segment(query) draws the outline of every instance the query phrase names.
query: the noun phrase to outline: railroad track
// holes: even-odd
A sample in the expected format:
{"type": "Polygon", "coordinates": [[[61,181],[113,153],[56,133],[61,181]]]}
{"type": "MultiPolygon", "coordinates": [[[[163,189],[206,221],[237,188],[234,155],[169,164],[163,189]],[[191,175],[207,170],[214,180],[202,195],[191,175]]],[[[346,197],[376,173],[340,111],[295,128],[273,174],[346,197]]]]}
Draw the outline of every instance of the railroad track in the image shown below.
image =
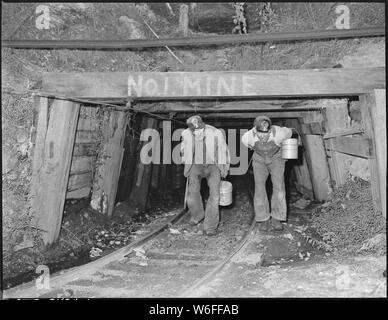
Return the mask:
{"type": "Polygon", "coordinates": [[[237,181],[237,193],[234,207],[222,209],[221,214],[220,233],[214,237],[207,237],[203,236],[199,227],[187,227],[188,214],[182,210],[166,222],[132,243],[112,253],[90,263],[70,269],[60,274],[56,274],[50,278],[50,287],[37,290],[35,281],[4,291],[4,298],[69,297],[180,297],[191,296],[198,288],[211,280],[213,276],[227,265],[231,260],[246,244],[255,233],[253,207],[246,202],[252,202],[252,196],[249,186],[241,181],[237,181]],[[240,192],[244,187],[246,192],[240,192]]]}

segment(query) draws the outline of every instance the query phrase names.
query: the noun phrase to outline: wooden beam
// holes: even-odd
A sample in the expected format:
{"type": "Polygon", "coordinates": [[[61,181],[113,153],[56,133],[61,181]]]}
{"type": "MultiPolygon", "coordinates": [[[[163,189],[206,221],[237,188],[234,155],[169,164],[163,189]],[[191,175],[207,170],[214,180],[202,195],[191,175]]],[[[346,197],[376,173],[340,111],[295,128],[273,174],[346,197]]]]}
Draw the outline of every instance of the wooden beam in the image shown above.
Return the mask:
{"type": "Polygon", "coordinates": [[[109,119],[109,122],[104,130],[104,144],[103,149],[98,156],[99,164],[96,170],[95,179],[93,183],[93,190],[91,202],[91,207],[96,210],[110,217],[113,212],[116,198],[117,190],[124,150],[123,147],[127,120],[125,112],[119,111],[111,111],[109,119]]]}
{"type": "MultiPolygon", "coordinates": [[[[303,193],[307,198],[313,200],[314,198],[313,188],[310,174],[309,169],[307,164],[306,153],[306,149],[302,147],[299,147],[298,154],[298,159],[293,160],[289,160],[293,165],[294,170],[297,181],[297,185],[296,186],[299,192],[303,193]]],[[[298,119],[287,119],[284,125],[287,127],[291,127],[297,129],[299,132],[300,126],[298,119]]]]}
{"type": "Polygon", "coordinates": [[[80,174],[70,175],[67,190],[68,192],[80,189],[87,187],[91,188],[93,180],[93,177],[92,172],[88,172],[80,174]]]}
{"type": "Polygon", "coordinates": [[[256,100],[254,101],[237,101],[220,103],[220,102],[202,104],[198,105],[196,103],[180,102],[170,102],[146,104],[136,104],[133,109],[139,112],[166,113],[174,112],[181,113],[203,113],[204,117],[208,113],[213,113],[218,112],[221,116],[230,112],[243,111],[268,112],[272,111],[283,112],[286,116],[287,112],[292,112],[315,109],[311,105],[309,100],[256,100]]]}
{"type": "Polygon", "coordinates": [[[364,137],[338,137],[333,139],[332,144],[332,151],[335,151],[352,155],[365,158],[370,158],[372,154],[373,143],[371,139],[364,137]]]}
{"type": "Polygon", "coordinates": [[[376,89],[385,88],[385,67],[375,67],[373,68],[351,68],[279,70],[214,72],[150,72],[74,73],[44,73],[42,89],[46,94],[61,95],[77,98],[125,98],[129,96],[137,99],[212,98],[243,97],[295,97],[328,96],[342,96],[357,95],[376,89]]]}
{"type": "Polygon", "coordinates": [[[87,198],[90,196],[91,190],[91,186],[89,186],[83,188],[67,192],[66,197],[66,199],[78,199],[87,198]]]}
{"type": "Polygon", "coordinates": [[[302,131],[305,133],[303,134],[321,135],[325,132],[324,131],[320,122],[313,122],[311,123],[305,123],[301,124],[302,128],[302,131]]]}
{"type": "Polygon", "coordinates": [[[323,138],[324,140],[337,137],[343,136],[357,134],[362,133],[365,131],[362,129],[350,129],[352,130],[348,130],[339,132],[335,132],[328,134],[323,135],[323,138]]]}
{"type": "Polygon", "coordinates": [[[76,174],[80,174],[92,171],[96,161],[96,157],[95,155],[89,156],[74,156],[74,154],[71,160],[70,173],[72,175],[76,174]]]}
{"type": "MultiPolygon", "coordinates": [[[[139,155],[138,162],[132,189],[129,197],[129,201],[135,206],[142,210],[146,209],[148,198],[148,194],[152,173],[152,168],[153,164],[144,164],[141,160],[139,155]]],[[[158,120],[150,117],[144,117],[142,126],[142,130],[144,128],[156,129],[158,124],[158,120]]],[[[143,146],[149,143],[147,140],[141,143],[140,151],[143,147],[143,146]]]]}
{"type": "Polygon", "coordinates": [[[325,201],[328,199],[331,189],[331,182],[329,170],[323,143],[322,137],[318,135],[303,135],[304,145],[308,155],[306,158],[309,163],[309,169],[314,190],[314,194],[316,199],[320,201],[325,201]]]}
{"type": "Polygon", "coordinates": [[[37,226],[42,232],[42,237],[45,244],[49,244],[55,241],[59,234],[62,218],[69,176],[71,160],[80,106],[79,104],[68,101],[58,100],[54,100],[49,109],[49,116],[45,121],[47,106],[47,100],[41,99],[41,111],[39,117],[39,126],[36,143],[37,151],[34,157],[32,185],[33,195],[32,205],[35,216],[35,222],[37,226]]]}
{"type": "MultiPolygon", "coordinates": [[[[322,113],[324,117],[324,128],[326,133],[331,133],[349,129],[350,125],[350,118],[348,112],[348,102],[345,98],[340,100],[335,99],[331,100],[327,100],[325,103],[326,106],[322,113]]],[[[336,151],[333,138],[328,140],[324,140],[324,144],[327,151],[329,167],[332,180],[334,181],[336,187],[343,185],[345,183],[347,174],[346,161],[346,156],[336,151]]],[[[339,148],[343,149],[343,145],[338,143],[339,148]]],[[[349,151],[352,149],[344,149],[349,151]]]]}
{"type": "Polygon", "coordinates": [[[159,183],[160,170],[161,164],[153,164],[152,171],[151,183],[151,187],[155,190],[157,190],[159,183]]]}
{"type": "Polygon", "coordinates": [[[386,216],[386,190],[387,158],[386,119],[386,90],[379,89],[381,90],[374,90],[372,94],[375,102],[372,106],[372,113],[373,129],[375,138],[375,142],[377,166],[379,181],[380,197],[382,213],[385,218],[386,216]]]}
{"type": "MultiPolygon", "coordinates": [[[[239,119],[255,119],[259,115],[263,114],[271,118],[298,118],[302,117],[306,115],[307,111],[288,111],[268,112],[259,110],[253,113],[251,112],[241,112],[205,113],[200,115],[204,119],[214,118],[222,120],[239,119]]],[[[194,114],[187,115],[187,114],[182,115],[180,114],[173,118],[179,119],[186,118],[194,114]]]]}
{"type": "Polygon", "coordinates": [[[97,142],[92,142],[88,143],[75,143],[75,144],[73,152],[73,157],[76,156],[96,156],[99,147],[99,143],[97,142]]]}
{"type": "Polygon", "coordinates": [[[372,195],[374,206],[377,211],[382,211],[380,193],[379,178],[379,174],[376,156],[376,139],[373,127],[372,113],[376,102],[373,95],[369,94],[360,95],[360,100],[362,120],[365,134],[368,138],[372,140],[372,156],[369,160],[370,178],[372,195]]]}

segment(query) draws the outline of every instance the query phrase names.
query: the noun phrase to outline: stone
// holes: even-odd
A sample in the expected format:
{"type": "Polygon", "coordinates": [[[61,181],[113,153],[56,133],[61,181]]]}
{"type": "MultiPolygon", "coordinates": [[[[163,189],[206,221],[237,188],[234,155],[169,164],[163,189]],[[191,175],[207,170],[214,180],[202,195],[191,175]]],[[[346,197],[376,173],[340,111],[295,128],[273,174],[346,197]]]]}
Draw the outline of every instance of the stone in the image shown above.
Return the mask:
{"type": "Polygon", "coordinates": [[[128,33],[128,38],[131,39],[145,39],[146,37],[144,32],[143,25],[139,22],[126,16],[120,16],[119,21],[122,26],[122,31],[128,33]]]}
{"type": "Polygon", "coordinates": [[[349,167],[349,173],[354,176],[358,177],[366,181],[370,181],[370,172],[369,163],[368,159],[361,158],[357,157],[352,157],[351,163],[349,167]]]}
{"type": "Polygon", "coordinates": [[[336,65],[336,63],[333,58],[329,57],[323,57],[316,56],[309,58],[303,65],[302,63],[301,69],[318,69],[331,68],[336,65]]]}

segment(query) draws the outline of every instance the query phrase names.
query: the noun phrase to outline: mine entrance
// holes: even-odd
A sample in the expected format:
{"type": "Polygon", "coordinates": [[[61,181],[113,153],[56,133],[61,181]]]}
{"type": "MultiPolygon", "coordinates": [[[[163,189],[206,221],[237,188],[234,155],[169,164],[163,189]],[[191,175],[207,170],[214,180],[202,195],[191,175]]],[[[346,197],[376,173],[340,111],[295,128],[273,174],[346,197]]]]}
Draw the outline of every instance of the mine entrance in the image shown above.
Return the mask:
{"type": "MultiPolygon", "coordinates": [[[[127,148],[131,143],[127,132],[136,129],[151,128],[163,132],[163,119],[182,124],[189,114],[200,113],[208,123],[227,128],[250,128],[253,118],[262,112],[273,118],[280,124],[298,129],[301,134],[304,148],[302,164],[295,163],[293,173],[299,189],[319,201],[326,200],[331,187],[341,185],[344,179],[343,154],[362,157],[370,163],[372,170],[372,191],[376,207],[385,212],[385,172],[386,146],[385,139],[374,139],[385,131],[385,68],[366,68],[362,69],[336,69],[239,72],[200,72],[136,73],[48,74],[44,77],[41,97],[36,99],[39,112],[35,145],[33,177],[33,209],[38,213],[37,222],[46,243],[52,243],[58,237],[71,169],[74,164],[74,143],[77,139],[81,105],[90,102],[114,109],[108,115],[102,116],[104,129],[96,165],[94,169],[91,206],[110,218],[117,201],[124,199],[130,188],[133,200],[146,202],[149,187],[158,180],[155,172],[166,172],[167,168],[138,163],[133,168],[130,151],[127,155],[124,150],[135,150],[135,146],[127,148]],[[347,121],[349,96],[358,99],[365,128],[354,129],[347,121]]],[[[180,169],[175,168],[177,176],[180,169]]]]}

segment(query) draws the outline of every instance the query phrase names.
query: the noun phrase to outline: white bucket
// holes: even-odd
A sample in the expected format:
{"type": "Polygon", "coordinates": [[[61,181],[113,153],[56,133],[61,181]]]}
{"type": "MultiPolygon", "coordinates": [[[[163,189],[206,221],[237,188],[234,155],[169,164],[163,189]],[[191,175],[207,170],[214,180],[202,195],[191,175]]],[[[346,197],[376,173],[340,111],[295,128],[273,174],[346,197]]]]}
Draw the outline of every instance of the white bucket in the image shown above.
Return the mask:
{"type": "Polygon", "coordinates": [[[285,159],[297,159],[298,157],[298,140],[299,139],[291,138],[283,141],[282,146],[282,158],[285,159]]]}
{"type": "Polygon", "coordinates": [[[227,206],[231,204],[232,202],[232,193],[233,187],[231,182],[227,181],[221,181],[220,186],[220,198],[219,205],[222,206],[227,206]]]}

